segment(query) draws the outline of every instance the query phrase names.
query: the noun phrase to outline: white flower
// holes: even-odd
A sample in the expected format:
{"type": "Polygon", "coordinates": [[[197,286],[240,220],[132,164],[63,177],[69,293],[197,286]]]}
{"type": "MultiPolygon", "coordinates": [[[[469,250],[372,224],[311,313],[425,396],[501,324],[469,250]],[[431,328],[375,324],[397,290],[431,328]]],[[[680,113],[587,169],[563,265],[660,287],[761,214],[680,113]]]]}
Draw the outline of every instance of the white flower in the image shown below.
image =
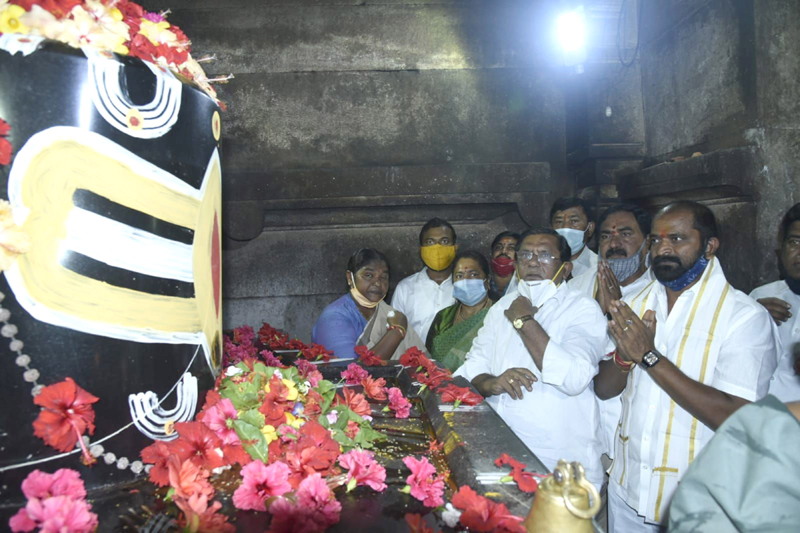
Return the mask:
{"type": "Polygon", "coordinates": [[[442,518],[449,528],[455,528],[458,524],[462,513],[459,509],[454,508],[452,504],[448,502],[445,509],[442,513],[442,518]]]}
{"type": "Polygon", "coordinates": [[[329,424],[334,424],[337,422],[338,418],[338,414],[337,410],[334,409],[329,412],[326,416],[327,419],[329,424]]]}
{"type": "Polygon", "coordinates": [[[226,378],[227,377],[231,377],[242,373],[243,372],[240,368],[233,366],[229,366],[225,371],[226,378]]]}

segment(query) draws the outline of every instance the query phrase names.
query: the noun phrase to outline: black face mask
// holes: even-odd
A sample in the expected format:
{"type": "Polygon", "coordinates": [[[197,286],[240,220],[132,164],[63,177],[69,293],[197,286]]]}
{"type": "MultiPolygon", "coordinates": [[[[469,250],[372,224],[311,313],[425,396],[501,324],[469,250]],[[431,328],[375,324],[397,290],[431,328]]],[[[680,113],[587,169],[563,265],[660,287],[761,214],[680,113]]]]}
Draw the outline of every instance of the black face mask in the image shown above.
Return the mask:
{"type": "Polygon", "coordinates": [[[800,295],[800,279],[793,279],[789,277],[788,276],[785,280],[788,286],[793,293],[796,294],[800,295]]]}

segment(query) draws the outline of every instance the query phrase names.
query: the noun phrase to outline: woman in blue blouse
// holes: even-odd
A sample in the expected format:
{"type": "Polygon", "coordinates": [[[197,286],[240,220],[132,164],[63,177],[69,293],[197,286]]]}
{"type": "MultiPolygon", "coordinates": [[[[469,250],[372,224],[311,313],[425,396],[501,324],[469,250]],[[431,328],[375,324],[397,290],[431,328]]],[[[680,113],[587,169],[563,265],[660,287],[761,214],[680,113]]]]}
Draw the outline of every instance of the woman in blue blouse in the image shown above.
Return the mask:
{"type": "Polygon", "coordinates": [[[324,345],[327,349],[332,350],[337,358],[353,358],[357,357],[354,351],[356,345],[365,345],[378,356],[385,360],[399,357],[409,345],[424,345],[413,332],[408,332],[406,316],[393,309],[383,301],[389,288],[389,264],[382,252],[371,249],[361,249],[351,256],[347,266],[346,277],[350,291],[326,307],[318,319],[312,331],[312,342],[324,345]]]}

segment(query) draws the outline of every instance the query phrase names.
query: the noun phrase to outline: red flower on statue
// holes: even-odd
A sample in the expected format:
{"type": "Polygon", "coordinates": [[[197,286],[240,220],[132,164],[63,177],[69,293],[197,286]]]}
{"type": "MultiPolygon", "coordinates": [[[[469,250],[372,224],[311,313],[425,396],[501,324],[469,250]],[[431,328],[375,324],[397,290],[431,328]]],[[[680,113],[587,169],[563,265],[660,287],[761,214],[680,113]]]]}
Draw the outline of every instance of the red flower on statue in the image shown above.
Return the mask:
{"type": "Polygon", "coordinates": [[[484,397],[472,391],[467,387],[459,387],[452,383],[436,391],[441,394],[441,398],[444,403],[457,403],[467,405],[478,405],[484,401],[484,397]]]}
{"type": "Polygon", "coordinates": [[[4,120],[0,119],[0,165],[7,165],[11,162],[12,146],[6,138],[10,132],[10,126],[4,120]]]}
{"type": "Polygon", "coordinates": [[[387,362],[379,358],[374,352],[370,350],[365,346],[356,346],[354,351],[359,357],[359,361],[365,366],[386,366],[387,362]]]}
{"type": "Polygon", "coordinates": [[[261,343],[267,346],[271,349],[285,349],[288,342],[288,335],[274,328],[265,322],[259,330],[258,332],[258,336],[261,343]]]}
{"type": "Polygon", "coordinates": [[[437,387],[446,381],[452,381],[452,373],[448,370],[434,366],[427,370],[427,374],[421,372],[414,375],[413,378],[424,386],[433,389],[437,387]]]}
{"type": "Polygon", "coordinates": [[[167,462],[170,456],[174,454],[184,459],[188,458],[188,454],[186,450],[174,446],[175,441],[170,442],[156,441],[145,448],[139,453],[144,463],[153,465],[149,472],[150,481],[158,486],[165,486],[169,484],[169,472],[167,462]]]}
{"type": "Polygon", "coordinates": [[[175,428],[179,434],[179,438],[171,443],[175,452],[181,456],[190,459],[197,465],[211,470],[226,465],[222,449],[223,445],[221,441],[214,432],[201,422],[184,422],[175,424],[175,428]]]}
{"type": "Polygon", "coordinates": [[[409,533],[441,533],[441,529],[437,532],[427,524],[422,516],[418,514],[407,513],[405,516],[405,520],[409,528],[409,533]]]}
{"type": "Polygon", "coordinates": [[[357,393],[348,388],[344,388],[344,404],[357,414],[363,417],[370,417],[372,412],[370,407],[363,394],[357,393]]]}
{"type": "Polygon", "coordinates": [[[480,532],[494,532],[525,533],[525,529],[522,525],[522,518],[511,514],[504,504],[495,502],[477,493],[469,487],[464,484],[452,498],[452,505],[461,510],[460,524],[471,531],[480,532]]]}
{"type": "Polygon", "coordinates": [[[95,461],[86,449],[81,437],[86,432],[93,435],[95,428],[94,423],[95,413],[91,404],[96,403],[100,399],[78,386],[71,378],[67,377],[65,381],[45,387],[39,395],[34,398],[34,403],[43,407],[33,425],[35,435],[45,441],[45,443],[59,451],[64,452],[72,450],[77,442],[80,442],[84,453],[84,462],[89,465],[95,461]]]}

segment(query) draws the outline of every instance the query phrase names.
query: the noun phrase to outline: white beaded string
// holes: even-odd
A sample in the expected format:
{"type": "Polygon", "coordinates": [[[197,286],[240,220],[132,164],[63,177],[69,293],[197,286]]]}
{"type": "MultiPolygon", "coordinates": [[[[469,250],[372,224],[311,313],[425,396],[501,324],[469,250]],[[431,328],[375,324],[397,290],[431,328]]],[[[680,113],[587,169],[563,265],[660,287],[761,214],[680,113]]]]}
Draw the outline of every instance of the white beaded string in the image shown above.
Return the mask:
{"type": "MultiPolygon", "coordinates": [[[[0,329],[0,336],[11,339],[9,346],[12,352],[17,355],[15,362],[17,366],[24,368],[23,379],[27,382],[33,384],[31,394],[36,397],[44,389],[44,385],[38,383],[40,376],[39,370],[29,367],[32,361],[30,356],[21,352],[24,346],[23,341],[16,338],[18,327],[10,322],[11,314],[10,310],[0,307],[0,321],[3,325],[0,329]]],[[[118,431],[102,439],[97,443],[91,444],[88,436],[84,435],[82,439],[92,456],[98,460],[102,457],[106,465],[116,464],[117,468],[121,470],[129,469],[137,476],[143,472],[148,473],[153,465],[144,465],[141,460],[130,461],[125,457],[118,458],[111,452],[106,452],[100,443],[120,433],[133,425],[132,421],[118,431]]],[[[0,472],[10,469],[46,462],[76,453],[80,447],[80,442],[77,442],[75,451],[16,465],[10,465],[0,469],[0,472]]],[[[165,400],[175,388],[177,382],[161,400],[159,404],[165,400]]],[[[187,368],[191,367],[199,350],[199,345],[187,368]]],[[[5,294],[0,291],[0,304],[5,298],[5,294]]]]}

